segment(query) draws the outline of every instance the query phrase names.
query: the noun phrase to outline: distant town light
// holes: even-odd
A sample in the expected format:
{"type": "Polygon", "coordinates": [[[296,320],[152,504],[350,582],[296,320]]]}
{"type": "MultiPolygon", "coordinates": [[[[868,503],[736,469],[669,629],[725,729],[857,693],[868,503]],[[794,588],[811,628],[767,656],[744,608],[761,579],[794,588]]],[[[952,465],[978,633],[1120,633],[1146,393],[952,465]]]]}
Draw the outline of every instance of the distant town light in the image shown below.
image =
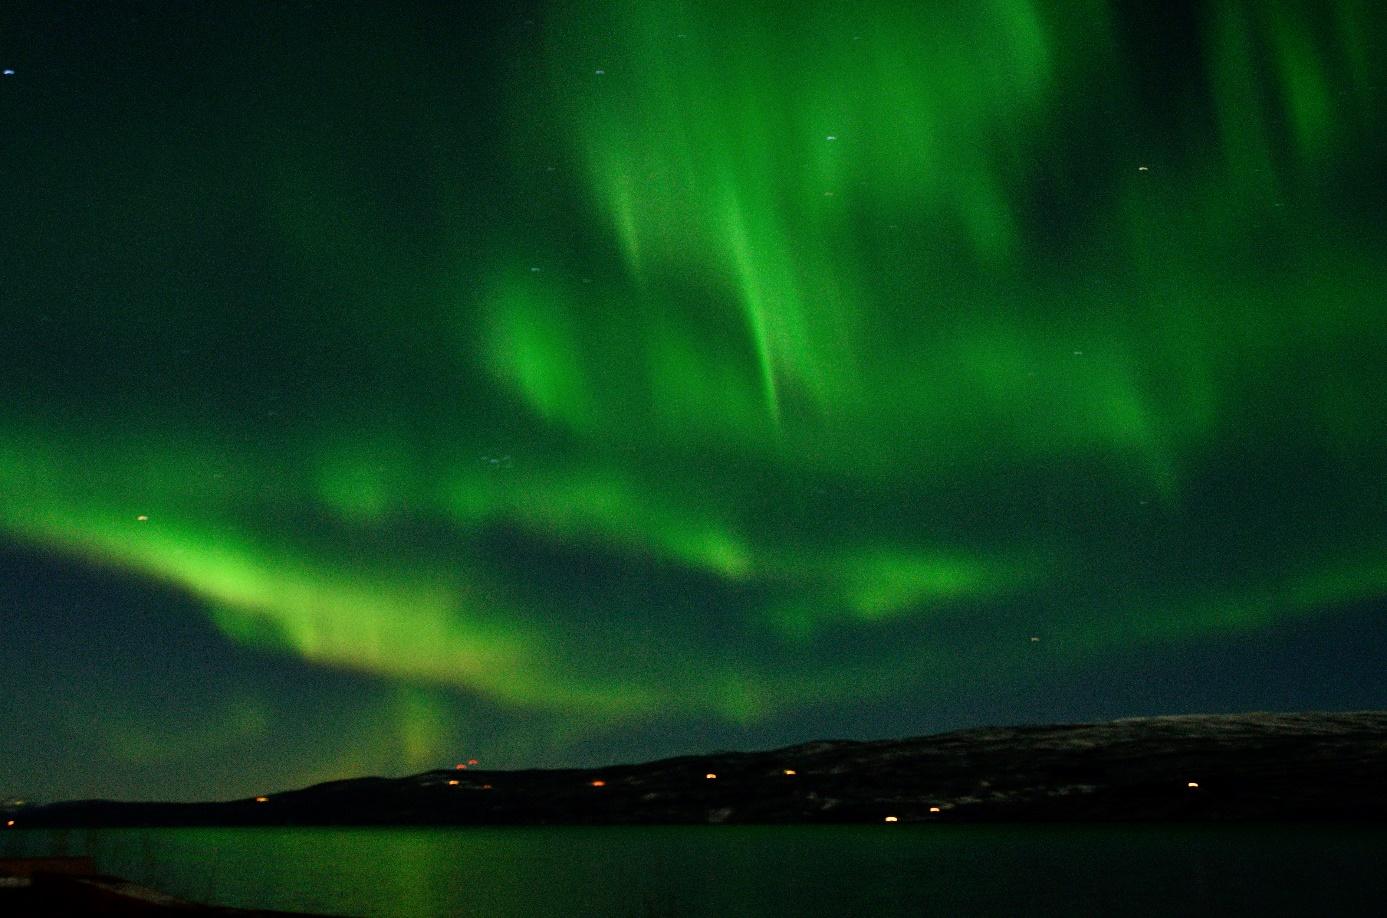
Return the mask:
{"type": "Polygon", "coordinates": [[[884,818],[884,822],[889,823],[895,823],[899,821],[897,816],[889,815],[884,818]]]}
{"type": "Polygon", "coordinates": [[[797,771],[793,769],[784,769],[783,774],[787,776],[793,776],[797,775],[797,771]]]}
{"type": "Polygon", "coordinates": [[[494,786],[490,784],[485,784],[481,786],[483,790],[491,790],[494,786]]]}
{"type": "Polygon", "coordinates": [[[590,786],[597,788],[604,787],[606,786],[606,781],[599,779],[590,781],[590,786]]]}
{"type": "Polygon", "coordinates": [[[455,770],[465,770],[467,766],[463,763],[459,763],[455,765],[455,770]]]}
{"type": "Polygon", "coordinates": [[[450,779],[447,783],[451,786],[457,786],[460,782],[456,779],[450,779]]]}
{"type": "Polygon", "coordinates": [[[6,823],[6,827],[15,827],[15,819],[9,819],[6,823]]]}
{"type": "Polygon", "coordinates": [[[475,765],[479,764],[477,759],[473,758],[468,760],[466,764],[469,765],[475,765]]]}
{"type": "Polygon", "coordinates": [[[932,806],[928,808],[930,813],[937,813],[941,812],[941,807],[937,806],[932,806]]]}
{"type": "Polygon", "coordinates": [[[255,803],[269,803],[269,797],[264,795],[255,797],[255,803]]]}
{"type": "Polygon", "coordinates": [[[718,777],[716,773],[710,773],[705,774],[705,779],[709,780],[713,780],[718,777]]]}
{"type": "Polygon", "coordinates": [[[1197,782],[1191,781],[1187,783],[1187,787],[1191,789],[1198,789],[1199,785],[1197,782]]]}

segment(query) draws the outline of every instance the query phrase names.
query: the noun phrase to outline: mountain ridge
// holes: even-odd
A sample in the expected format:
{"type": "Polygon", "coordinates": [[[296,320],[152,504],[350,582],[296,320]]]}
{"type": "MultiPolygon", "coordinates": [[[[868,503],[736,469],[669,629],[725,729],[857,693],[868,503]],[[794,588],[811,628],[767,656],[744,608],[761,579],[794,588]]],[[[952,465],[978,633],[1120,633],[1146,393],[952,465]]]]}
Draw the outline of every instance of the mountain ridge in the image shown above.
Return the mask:
{"type": "Polygon", "coordinates": [[[711,753],[588,768],[502,770],[438,769],[400,778],[346,778],[242,800],[195,803],[143,803],[102,800],[72,801],[9,810],[17,826],[420,825],[783,823],[1058,821],[1384,821],[1387,813],[1387,711],[1162,715],[1091,723],[976,727],[902,739],[811,741],[764,751],[711,753]]]}

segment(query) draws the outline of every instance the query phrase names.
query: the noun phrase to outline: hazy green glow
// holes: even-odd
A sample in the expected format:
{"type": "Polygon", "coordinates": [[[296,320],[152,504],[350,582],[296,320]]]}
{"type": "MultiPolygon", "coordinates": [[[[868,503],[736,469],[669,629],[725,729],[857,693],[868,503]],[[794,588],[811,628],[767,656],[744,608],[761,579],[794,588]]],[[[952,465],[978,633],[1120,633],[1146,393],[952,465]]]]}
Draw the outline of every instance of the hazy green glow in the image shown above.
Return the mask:
{"type": "MultiPolygon", "coordinates": [[[[305,135],[270,171],[267,228],[319,285],[276,346],[243,345],[263,363],[225,403],[189,401],[189,390],[231,391],[215,371],[134,372],[100,424],[69,422],[63,405],[0,408],[0,525],[17,539],[186,590],[231,641],[280,649],[313,664],[376,675],[397,687],[380,715],[404,761],[421,767],[443,753],[455,696],[478,697],[569,738],[680,715],[749,724],[824,702],[932,694],[975,676],[1019,685],[1032,637],[1074,667],[1116,648],[1254,628],[1387,594],[1382,502],[1387,279],[1382,228],[1354,210],[1379,178],[1383,14],[1369,2],[1210,5],[1170,114],[1153,113],[1141,61],[1126,58],[1117,5],[993,0],[938,4],[714,4],[577,3],[554,8],[537,26],[541,61],[505,87],[510,127],[502,235],[411,262],[387,192],[362,204],[305,135]],[[298,413],[282,424],[258,419],[272,394],[298,413]]],[[[257,324],[230,307],[156,300],[146,304],[171,340],[208,322],[218,343],[258,337],[257,324]]],[[[427,169],[431,207],[471,181],[460,165],[427,169]]],[[[112,314],[81,345],[98,352],[127,319],[112,314]]],[[[441,220],[467,226],[475,192],[463,191],[441,220]]]]}
{"type": "Polygon", "coordinates": [[[217,710],[204,712],[202,723],[193,728],[174,727],[145,719],[128,719],[103,725],[102,735],[92,738],[98,743],[104,743],[118,760],[140,765],[158,762],[167,758],[172,750],[195,750],[202,754],[235,755],[238,748],[264,737],[268,731],[269,715],[265,705],[248,699],[234,699],[217,710]]]}

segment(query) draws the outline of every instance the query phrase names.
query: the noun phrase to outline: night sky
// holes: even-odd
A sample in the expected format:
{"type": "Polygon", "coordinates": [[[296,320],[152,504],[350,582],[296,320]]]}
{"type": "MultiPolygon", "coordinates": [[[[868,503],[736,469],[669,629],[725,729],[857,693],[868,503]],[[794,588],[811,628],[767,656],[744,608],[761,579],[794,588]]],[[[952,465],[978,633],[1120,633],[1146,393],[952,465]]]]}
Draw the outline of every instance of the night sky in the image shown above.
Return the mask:
{"type": "Polygon", "coordinates": [[[1387,8],[1375,0],[1198,3],[1007,0],[860,3],[583,0],[468,6],[289,2],[6,3],[0,5],[0,524],[0,796],[192,799],[243,795],[358,774],[403,774],[474,757],[493,767],[580,765],[834,737],[875,738],[976,725],[1195,712],[1387,706],[1387,8]]]}

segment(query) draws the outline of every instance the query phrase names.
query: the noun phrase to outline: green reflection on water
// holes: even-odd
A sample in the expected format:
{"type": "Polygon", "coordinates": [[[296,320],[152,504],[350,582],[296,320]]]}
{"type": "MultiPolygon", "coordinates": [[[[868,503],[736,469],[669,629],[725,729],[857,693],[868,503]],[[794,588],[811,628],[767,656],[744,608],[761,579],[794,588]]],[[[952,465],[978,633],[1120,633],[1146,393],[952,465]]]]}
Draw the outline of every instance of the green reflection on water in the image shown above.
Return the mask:
{"type": "Polygon", "coordinates": [[[239,906],[389,916],[471,915],[510,916],[1035,914],[1039,915],[1186,914],[1367,914],[1387,889],[1378,867],[1387,853],[1387,831],[1372,827],[952,826],[680,827],[445,829],[219,829],[10,832],[0,840],[0,854],[89,854],[106,870],[187,898],[239,906]]]}

